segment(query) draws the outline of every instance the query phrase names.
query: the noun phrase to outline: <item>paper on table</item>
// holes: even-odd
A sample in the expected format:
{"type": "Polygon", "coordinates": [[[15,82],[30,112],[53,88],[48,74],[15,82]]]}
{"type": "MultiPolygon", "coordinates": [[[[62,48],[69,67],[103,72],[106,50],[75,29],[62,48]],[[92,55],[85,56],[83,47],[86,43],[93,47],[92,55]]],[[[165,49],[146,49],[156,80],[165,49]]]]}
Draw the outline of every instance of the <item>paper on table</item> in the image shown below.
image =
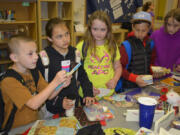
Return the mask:
{"type": "Polygon", "coordinates": [[[175,117],[175,115],[174,110],[172,110],[166,114],[156,121],[154,127],[154,132],[157,133],[158,133],[161,127],[165,128],[169,127],[172,121],[175,117]]]}
{"type": "Polygon", "coordinates": [[[96,95],[101,98],[102,97],[108,95],[110,93],[110,89],[102,88],[97,88],[100,90],[100,94],[96,95]]]}
{"type": "Polygon", "coordinates": [[[159,133],[159,135],[173,135],[171,134],[165,129],[161,127],[159,133]]]}
{"type": "Polygon", "coordinates": [[[180,76],[172,75],[172,78],[178,81],[180,81],[180,76]]]}
{"type": "Polygon", "coordinates": [[[180,135],[180,130],[179,129],[171,128],[170,129],[168,132],[173,135],[180,135]]]}

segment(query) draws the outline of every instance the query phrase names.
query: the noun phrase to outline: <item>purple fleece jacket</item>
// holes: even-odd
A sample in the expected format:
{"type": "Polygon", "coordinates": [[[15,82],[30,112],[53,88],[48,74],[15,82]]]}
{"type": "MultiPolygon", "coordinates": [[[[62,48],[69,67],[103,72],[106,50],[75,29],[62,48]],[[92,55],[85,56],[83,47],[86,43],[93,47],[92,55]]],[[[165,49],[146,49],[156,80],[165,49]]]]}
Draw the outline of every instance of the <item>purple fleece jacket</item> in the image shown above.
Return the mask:
{"type": "Polygon", "coordinates": [[[180,30],[174,34],[172,35],[169,34],[165,32],[165,30],[164,26],[152,33],[151,37],[154,41],[155,42],[156,56],[155,61],[155,65],[164,67],[173,69],[173,65],[176,64],[180,64],[180,30]]]}

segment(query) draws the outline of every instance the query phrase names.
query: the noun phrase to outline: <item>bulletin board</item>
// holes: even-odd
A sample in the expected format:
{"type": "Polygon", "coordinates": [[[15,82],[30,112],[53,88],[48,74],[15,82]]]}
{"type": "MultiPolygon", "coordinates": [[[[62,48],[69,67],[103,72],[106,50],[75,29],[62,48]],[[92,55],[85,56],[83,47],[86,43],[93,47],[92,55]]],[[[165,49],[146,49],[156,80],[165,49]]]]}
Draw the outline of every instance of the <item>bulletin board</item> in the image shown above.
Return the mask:
{"type": "Polygon", "coordinates": [[[94,12],[94,11],[98,10],[102,10],[106,12],[110,17],[112,22],[115,23],[125,22],[129,22],[131,18],[133,13],[135,13],[137,8],[142,6],[143,4],[143,0],[86,0],[86,9],[87,13],[86,20],[88,20],[88,16],[94,12]]]}

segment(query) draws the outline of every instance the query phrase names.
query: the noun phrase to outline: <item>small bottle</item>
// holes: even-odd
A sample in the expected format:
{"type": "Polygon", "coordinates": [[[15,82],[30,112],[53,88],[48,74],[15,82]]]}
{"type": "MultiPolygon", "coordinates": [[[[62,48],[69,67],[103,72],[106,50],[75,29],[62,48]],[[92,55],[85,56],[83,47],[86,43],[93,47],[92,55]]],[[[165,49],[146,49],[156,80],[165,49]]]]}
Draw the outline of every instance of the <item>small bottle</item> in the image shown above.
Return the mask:
{"type": "Polygon", "coordinates": [[[75,104],[75,100],[73,100],[72,103],[74,106],[71,108],[67,110],[66,109],[66,113],[65,111],[67,117],[75,116],[74,115],[75,104]]]}
{"type": "Polygon", "coordinates": [[[73,107],[65,111],[66,116],[69,117],[74,116],[74,112],[75,106],[76,96],[72,94],[73,95],[68,95],[67,98],[71,100],[72,100],[73,107]]]}

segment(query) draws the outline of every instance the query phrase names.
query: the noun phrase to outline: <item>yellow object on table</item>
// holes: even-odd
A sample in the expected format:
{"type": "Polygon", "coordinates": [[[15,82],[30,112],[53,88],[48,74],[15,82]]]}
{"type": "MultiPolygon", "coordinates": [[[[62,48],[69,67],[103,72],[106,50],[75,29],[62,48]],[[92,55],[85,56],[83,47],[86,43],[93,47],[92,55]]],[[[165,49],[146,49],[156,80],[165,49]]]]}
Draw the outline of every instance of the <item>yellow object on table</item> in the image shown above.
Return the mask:
{"type": "Polygon", "coordinates": [[[29,135],[57,135],[55,134],[62,135],[74,135],[79,128],[81,127],[78,121],[75,117],[62,117],[57,119],[43,120],[39,120],[33,125],[28,134],[29,135]]]}
{"type": "Polygon", "coordinates": [[[135,131],[130,129],[124,128],[107,128],[109,129],[105,129],[104,131],[106,135],[116,135],[114,134],[123,135],[127,135],[125,134],[130,135],[134,135],[137,133],[135,131]]]}
{"type": "Polygon", "coordinates": [[[177,81],[170,77],[169,77],[165,79],[160,81],[161,82],[171,86],[174,86],[174,83],[172,82],[177,82],[177,81]]]}

